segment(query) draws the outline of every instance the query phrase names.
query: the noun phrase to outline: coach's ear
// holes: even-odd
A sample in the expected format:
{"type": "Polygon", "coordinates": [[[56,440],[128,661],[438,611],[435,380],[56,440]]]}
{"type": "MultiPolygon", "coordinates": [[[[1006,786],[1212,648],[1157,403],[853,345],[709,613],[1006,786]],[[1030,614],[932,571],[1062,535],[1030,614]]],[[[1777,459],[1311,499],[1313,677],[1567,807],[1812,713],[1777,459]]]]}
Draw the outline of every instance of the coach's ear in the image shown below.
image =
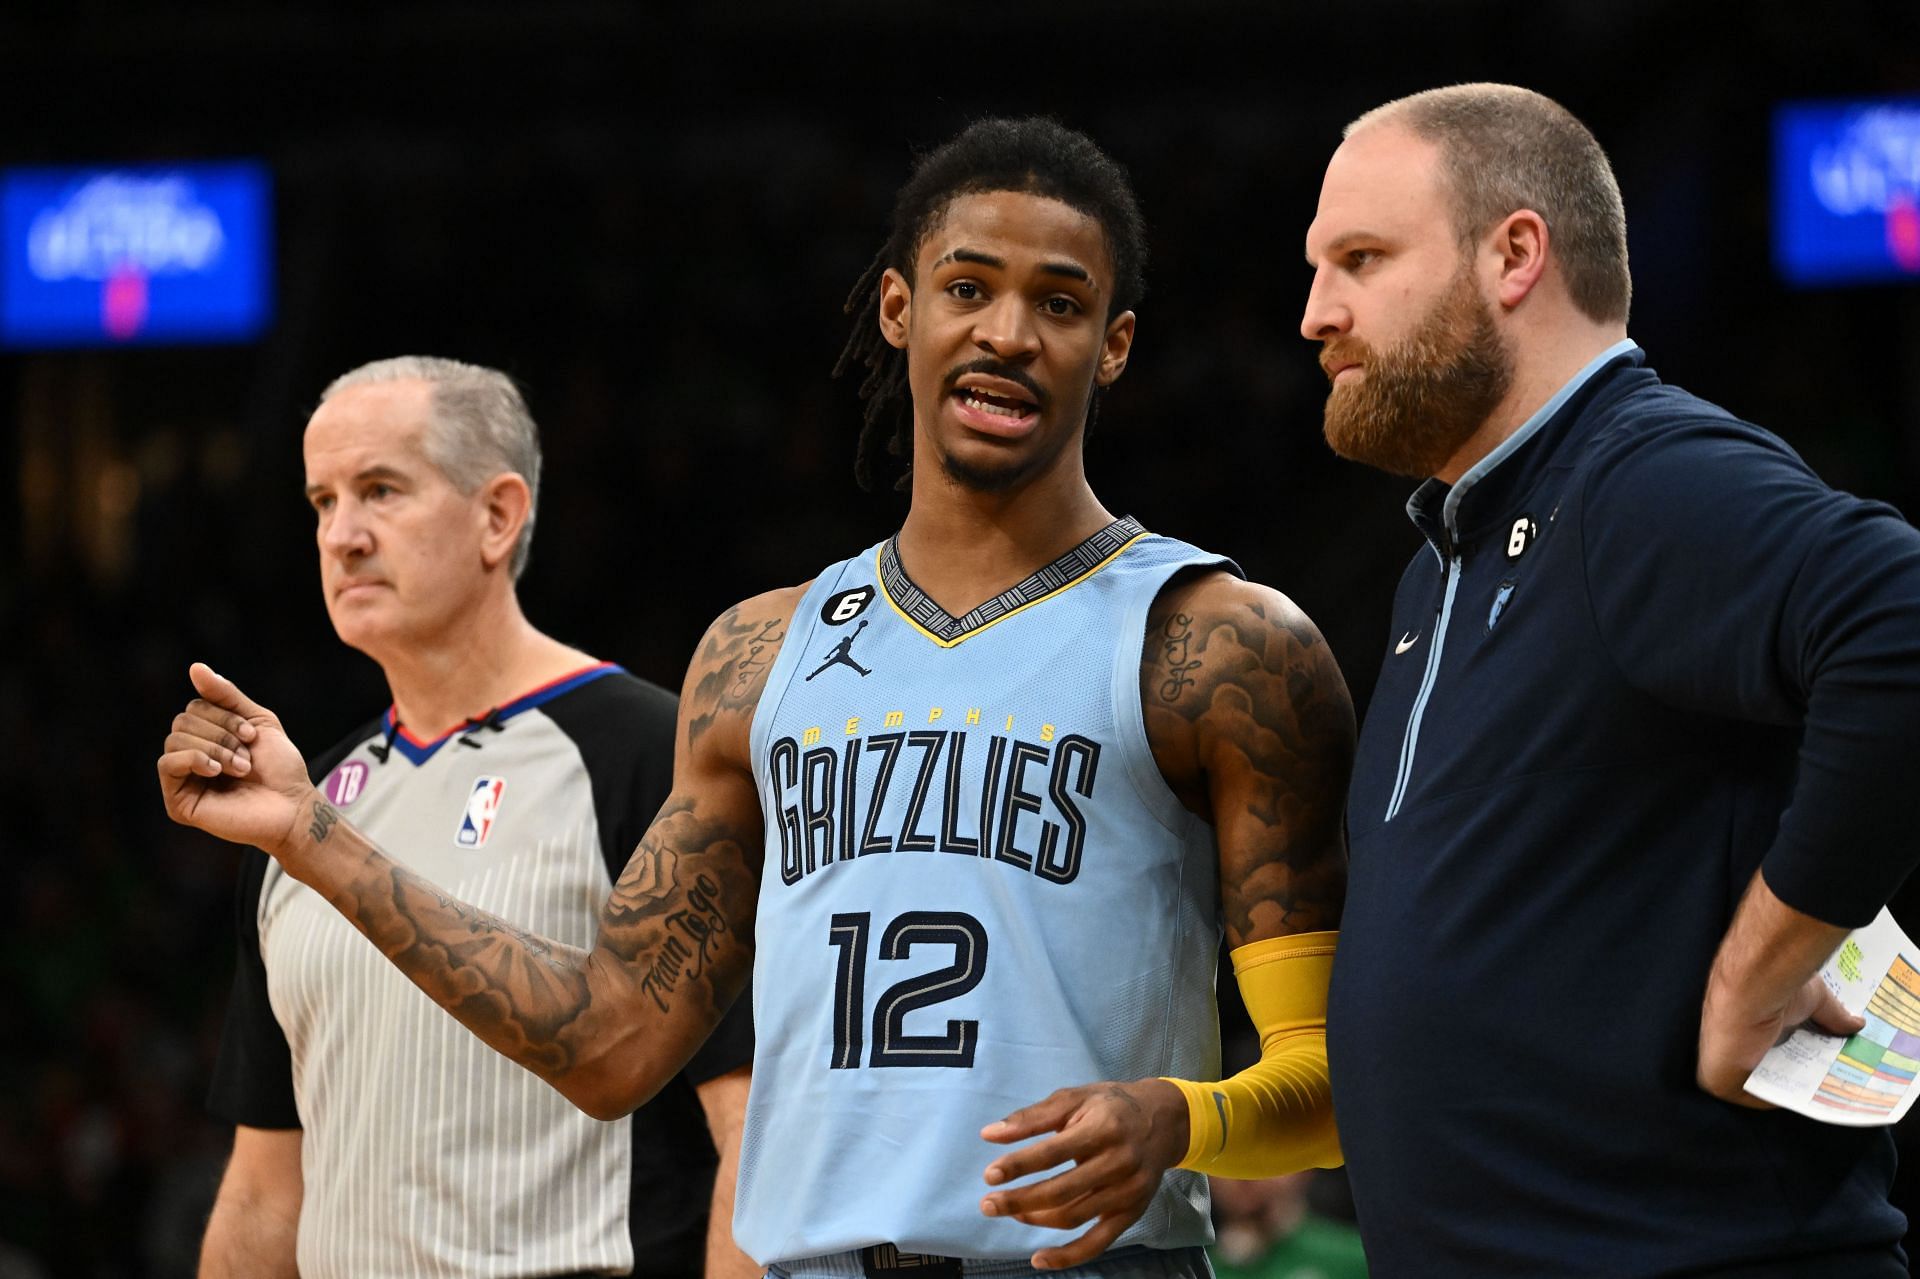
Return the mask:
{"type": "Polygon", "coordinates": [[[1522,209],[1511,214],[1491,233],[1483,260],[1492,264],[1497,273],[1495,277],[1495,294],[1501,307],[1511,311],[1525,300],[1543,276],[1551,243],[1551,234],[1546,220],[1532,209],[1522,209]]]}
{"type": "Polygon", "coordinates": [[[908,346],[907,337],[910,320],[911,287],[897,269],[887,268],[880,283],[879,324],[883,337],[893,347],[904,350],[908,346]]]}

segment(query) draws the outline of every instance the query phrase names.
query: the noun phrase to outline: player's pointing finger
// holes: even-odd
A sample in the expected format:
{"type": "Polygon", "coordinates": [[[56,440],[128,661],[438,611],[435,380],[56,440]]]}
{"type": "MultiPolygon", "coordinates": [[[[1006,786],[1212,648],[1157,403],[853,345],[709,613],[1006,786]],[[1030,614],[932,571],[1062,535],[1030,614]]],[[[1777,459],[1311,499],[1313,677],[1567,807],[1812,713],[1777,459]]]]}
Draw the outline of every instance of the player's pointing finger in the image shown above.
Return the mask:
{"type": "Polygon", "coordinates": [[[189,669],[190,680],[201,696],[216,706],[249,718],[270,715],[265,709],[245,696],[234,683],[220,675],[204,662],[194,662],[189,669]]]}

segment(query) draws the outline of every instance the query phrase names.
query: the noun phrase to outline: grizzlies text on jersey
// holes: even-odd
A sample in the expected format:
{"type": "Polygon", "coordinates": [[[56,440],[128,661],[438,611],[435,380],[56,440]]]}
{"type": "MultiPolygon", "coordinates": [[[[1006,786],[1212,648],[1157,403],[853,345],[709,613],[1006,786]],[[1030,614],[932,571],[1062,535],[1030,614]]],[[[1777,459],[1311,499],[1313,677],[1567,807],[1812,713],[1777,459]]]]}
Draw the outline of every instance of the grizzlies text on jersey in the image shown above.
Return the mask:
{"type": "MultiPolygon", "coordinates": [[[[799,603],[753,720],[752,753],[767,829],[756,929],[755,1081],[745,1133],[735,1231],[742,1248],[760,1260],[794,1260],[884,1243],[912,1253],[1011,1260],[1063,1241],[1063,1233],[981,1215],[982,1171],[998,1152],[979,1137],[982,1126],[1063,1086],[1164,1075],[1214,1079],[1219,1070],[1213,984],[1219,942],[1217,860],[1211,827],[1185,810],[1164,782],[1149,750],[1138,688],[1146,615],[1156,595],[1180,569],[1235,566],[1123,518],[961,619],[948,616],[907,578],[893,540],[822,572],[799,603]]],[[[1175,1170],[1119,1245],[1183,1247],[1211,1240],[1204,1177],[1175,1170]]]]}

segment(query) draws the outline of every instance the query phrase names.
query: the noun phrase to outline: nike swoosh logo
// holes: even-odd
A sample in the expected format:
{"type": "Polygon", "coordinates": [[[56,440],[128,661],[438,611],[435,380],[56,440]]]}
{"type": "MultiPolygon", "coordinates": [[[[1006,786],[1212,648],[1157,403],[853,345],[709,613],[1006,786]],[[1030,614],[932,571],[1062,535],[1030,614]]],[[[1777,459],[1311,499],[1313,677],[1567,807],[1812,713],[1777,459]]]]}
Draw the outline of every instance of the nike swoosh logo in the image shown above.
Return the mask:
{"type": "Polygon", "coordinates": [[[1396,655],[1403,654],[1416,644],[1420,636],[1416,633],[1409,633],[1400,640],[1396,646],[1394,651],[1396,655]]]}
{"type": "Polygon", "coordinates": [[[1220,1149],[1224,1151],[1227,1141],[1228,1119],[1226,1105],[1226,1099],[1222,1093],[1216,1091],[1211,1094],[1220,1118],[1222,1133],[1220,1149]]]}

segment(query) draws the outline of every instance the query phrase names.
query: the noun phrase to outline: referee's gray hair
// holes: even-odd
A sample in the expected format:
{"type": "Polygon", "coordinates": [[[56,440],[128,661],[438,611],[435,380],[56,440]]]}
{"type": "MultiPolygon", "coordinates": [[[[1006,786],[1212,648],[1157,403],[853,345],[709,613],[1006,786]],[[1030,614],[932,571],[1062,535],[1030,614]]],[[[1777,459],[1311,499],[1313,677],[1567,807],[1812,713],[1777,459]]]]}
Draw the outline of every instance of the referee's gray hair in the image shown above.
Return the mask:
{"type": "Polygon", "coordinates": [[[1587,317],[1601,323],[1627,320],[1632,292],[1623,204],[1617,181],[1605,153],[1589,129],[1560,104],[1536,92],[1507,84],[1471,83],[1433,89],[1388,102],[1346,125],[1343,138],[1378,124],[1399,124],[1440,147],[1442,170],[1452,190],[1454,227],[1464,242],[1473,240],[1518,209],[1532,209],[1545,220],[1573,302],[1587,317]]]}
{"type": "Polygon", "coordinates": [[[509,571],[517,582],[528,561],[538,502],[542,461],[537,428],[514,381],[498,370],[445,358],[426,356],[401,356],[369,362],[334,379],[320,395],[321,404],[347,389],[366,385],[417,380],[429,384],[431,412],[424,445],[430,459],[459,491],[470,496],[495,475],[511,471],[526,479],[530,492],[528,516],[512,552],[509,571]]]}

